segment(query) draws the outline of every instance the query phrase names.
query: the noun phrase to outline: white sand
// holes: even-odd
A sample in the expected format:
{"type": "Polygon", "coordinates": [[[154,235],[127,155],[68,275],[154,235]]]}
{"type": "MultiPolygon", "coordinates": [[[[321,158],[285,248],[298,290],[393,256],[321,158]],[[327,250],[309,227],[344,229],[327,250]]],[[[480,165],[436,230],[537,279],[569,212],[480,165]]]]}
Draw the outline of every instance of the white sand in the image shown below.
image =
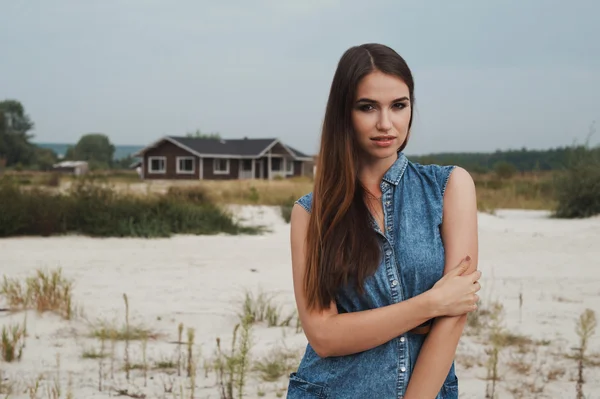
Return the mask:
{"type": "MultiPolygon", "coordinates": [[[[123,292],[129,296],[132,325],[142,324],[165,336],[148,344],[148,362],[175,358],[178,323],[194,328],[202,362],[213,355],[216,337],[221,337],[228,349],[245,288],[275,293],[286,317],[294,308],[289,249],[289,225],[284,224],[275,207],[240,207],[236,211],[249,222],[269,225],[273,232],[260,236],[179,236],[169,239],[95,239],[74,236],[46,238],[15,238],[0,240],[0,274],[20,278],[31,275],[35,269],[62,267],[65,276],[75,281],[74,303],[82,307],[89,322],[101,319],[122,324],[124,317],[123,292]]],[[[550,346],[541,346],[529,372],[515,373],[508,363],[514,361],[523,364],[531,361],[531,355],[502,352],[500,369],[503,380],[499,382],[500,398],[514,397],[506,390],[536,376],[544,391],[537,397],[551,398],[575,398],[575,362],[564,357],[577,343],[575,321],[585,308],[594,309],[600,319],[600,218],[567,221],[548,219],[544,212],[500,211],[496,215],[480,214],[480,268],[483,272],[482,305],[496,299],[506,308],[505,324],[512,332],[527,335],[536,340],[549,340],[550,346]],[[545,384],[542,379],[550,372],[564,370],[565,374],[545,384]],[[519,295],[523,293],[523,310],[519,313],[519,295]]],[[[179,397],[180,386],[184,387],[184,397],[189,398],[189,379],[168,376],[163,372],[151,370],[146,388],[140,370],[132,371],[132,381],[128,384],[122,370],[124,349],[121,343],[117,346],[115,379],[105,379],[102,393],[98,391],[99,360],[82,359],[83,350],[99,349],[99,341],[87,337],[89,326],[85,320],[65,321],[51,314],[38,315],[28,312],[14,314],[0,313],[0,326],[22,321],[27,316],[28,337],[22,360],[13,364],[0,363],[5,383],[16,383],[20,390],[10,398],[30,398],[22,390],[40,376],[44,378],[37,397],[48,398],[46,390],[57,376],[56,355],[60,355],[59,380],[65,398],[70,375],[75,398],[100,398],[117,396],[112,388],[145,393],[148,398],[179,397]],[[174,385],[174,393],[165,393],[164,382],[174,385]]],[[[485,368],[477,365],[486,361],[485,348],[477,337],[465,336],[459,345],[457,366],[462,398],[485,398],[485,368]]],[[[252,330],[254,359],[262,357],[272,347],[283,344],[300,354],[306,343],[304,335],[295,333],[295,328],[271,328],[256,324],[252,330]]],[[[259,385],[268,398],[275,398],[278,392],[285,397],[286,377],[274,383],[261,382],[253,376],[246,390],[246,397],[258,397],[259,385]]],[[[212,372],[207,379],[200,368],[196,383],[196,398],[219,398],[212,372]]],[[[600,398],[600,368],[587,368],[585,390],[588,398],[600,398]]],[[[600,354],[600,326],[589,344],[589,353],[600,354]]],[[[132,363],[142,363],[140,344],[134,341],[130,350],[132,363]]],[[[520,397],[536,397],[522,386],[520,397]]],[[[104,361],[104,372],[110,375],[110,359],[104,361]]]]}

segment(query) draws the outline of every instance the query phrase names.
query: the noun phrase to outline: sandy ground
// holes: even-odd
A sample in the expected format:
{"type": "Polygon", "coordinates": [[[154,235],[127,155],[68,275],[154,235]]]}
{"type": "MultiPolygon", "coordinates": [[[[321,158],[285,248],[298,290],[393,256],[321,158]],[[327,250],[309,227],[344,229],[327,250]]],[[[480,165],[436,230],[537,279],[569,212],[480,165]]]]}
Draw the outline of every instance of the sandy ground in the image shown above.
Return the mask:
{"type": "MultiPolygon", "coordinates": [[[[285,317],[294,310],[289,250],[289,226],[282,221],[275,207],[237,207],[237,211],[246,221],[271,226],[271,232],[262,236],[179,236],[169,239],[93,239],[75,236],[46,238],[15,238],[0,240],[0,272],[8,277],[25,278],[39,268],[52,269],[62,267],[64,275],[74,280],[74,301],[85,317],[66,322],[49,313],[39,316],[32,312],[10,314],[0,312],[0,326],[27,320],[28,335],[21,362],[0,363],[3,385],[16,384],[11,398],[30,398],[25,390],[40,379],[39,398],[52,398],[48,390],[57,379],[65,398],[70,384],[74,398],[101,398],[117,396],[116,390],[127,389],[130,394],[144,393],[147,398],[190,398],[189,379],[162,370],[149,370],[146,386],[140,369],[131,371],[131,380],[127,382],[123,371],[124,347],[120,342],[115,349],[114,378],[110,376],[110,359],[103,360],[104,378],[99,392],[99,359],[82,359],[83,352],[101,348],[99,341],[89,337],[90,327],[100,320],[123,324],[125,313],[123,293],[129,297],[131,324],[147,326],[162,336],[148,343],[147,358],[150,365],[160,361],[177,359],[177,325],[195,329],[195,351],[199,362],[195,398],[219,398],[214,373],[205,374],[203,364],[213,358],[217,336],[229,347],[245,290],[262,290],[275,295],[285,317]]],[[[529,336],[536,342],[526,350],[507,348],[500,353],[498,398],[575,398],[576,362],[566,357],[578,343],[574,325],[584,308],[594,309],[600,319],[600,218],[567,221],[549,219],[544,212],[516,211],[498,211],[496,215],[480,214],[480,268],[483,272],[482,306],[493,301],[502,302],[505,308],[504,326],[512,333],[529,336]]],[[[465,335],[458,348],[457,363],[461,398],[484,398],[486,389],[486,340],[480,335],[465,335]]],[[[252,359],[260,359],[273,348],[284,346],[300,355],[306,343],[305,337],[292,326],[271,328],[259,323],[252,328],[252,359]]],[[[285,398],[286,377],[274,382],[262,382],[252,373],[245,397],[285,398]]],[[[586,398],[600,398],[600,366],[586,369],[586,398]]],[[[588,345],[595,362],[600,362],[600,326],[588,345]]],[[[130,347],[131,363],[142,363],[141,344],[133,341],[130,347]]]]}

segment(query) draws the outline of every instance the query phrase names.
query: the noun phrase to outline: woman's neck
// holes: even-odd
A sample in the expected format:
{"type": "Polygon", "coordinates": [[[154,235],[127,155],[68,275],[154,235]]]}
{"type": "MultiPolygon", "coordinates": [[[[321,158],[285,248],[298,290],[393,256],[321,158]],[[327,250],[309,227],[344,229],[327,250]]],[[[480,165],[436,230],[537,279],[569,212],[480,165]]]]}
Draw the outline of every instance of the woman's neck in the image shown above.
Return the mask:
{"type": "Polygon", "coordinates": [[[381,180],[385,174],[398,158],[397,153],[395,156],[383,159],[367,160],[361,162],[359,174],[359,179],[364,186],[370,191],[374,193],[379,193],[381,180]]]}

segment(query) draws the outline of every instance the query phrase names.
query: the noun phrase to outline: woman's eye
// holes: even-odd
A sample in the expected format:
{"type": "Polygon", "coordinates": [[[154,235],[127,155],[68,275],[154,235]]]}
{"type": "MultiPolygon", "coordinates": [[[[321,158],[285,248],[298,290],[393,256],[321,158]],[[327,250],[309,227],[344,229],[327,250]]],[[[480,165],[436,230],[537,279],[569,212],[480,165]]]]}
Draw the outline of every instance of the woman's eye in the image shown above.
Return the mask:
{"type": "Polygon", "coordinates": [[[393,105],[395,109],[396,108],[402,109],[406,107],[406,104],[404,103],[396,103],[393,105]]]}
{"type": "Polygon", "coordinates": [[[362,111],[367,112],[373,109],[374,109],[372,105],[368,104],[362,104],[364,105],[360,105],[359,108],[362,111]]]}

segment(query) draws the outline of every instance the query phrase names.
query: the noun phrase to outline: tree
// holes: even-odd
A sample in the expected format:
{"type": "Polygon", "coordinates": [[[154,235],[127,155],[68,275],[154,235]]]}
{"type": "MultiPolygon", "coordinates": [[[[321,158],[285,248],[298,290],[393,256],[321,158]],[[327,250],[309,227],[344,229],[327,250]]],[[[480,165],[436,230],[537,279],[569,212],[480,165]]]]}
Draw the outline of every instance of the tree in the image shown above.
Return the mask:
{"type": "Polygon", "coordinates": [[[209,139],[220,140],[221,138],[220,133],[216,132],[210,133],[202,133],[200,129],[198,129],[194,132],[190,133],[187,134],[187,137],[192,138],[200,138],[209,139]]]}
{"type": "Polygon", "coordinates": [[[45,171],[51,170],[53,165],[58,162],[58,157],[56,153],[50,149],[37,147],[35,149],[35,161],[34,165],[37,169],[45,171]]]}
{"type": "Polygon", "coordinates": [[[113,163],[113,168],[116,169],[130,169],[131,165],[139,159],[137,158],[130,155],[129,155],[125,157],[117,160],[113,163]]]}
{"type": "Polygon", "coordinates": [[[109,138],[105,134],[97,133],[90,133],[82,136],[75,146],[68,149],[65,155],[65,159],[76,160],[81,160],[90,162],[90,166],[96,168],[106,168],[112,165],[115,150],[115,146],[110,142],[109,138]]]}
{"type": "Polygon", "coordinates": [[[27,133],[35,126],[25,111],[23,106],[19,101],[13,100],[0,101],[0,157],[7,167],[18,165],[29,165],[34,161],[35,155],[35,145],[29,142],[33,136],[27,133]]]}

